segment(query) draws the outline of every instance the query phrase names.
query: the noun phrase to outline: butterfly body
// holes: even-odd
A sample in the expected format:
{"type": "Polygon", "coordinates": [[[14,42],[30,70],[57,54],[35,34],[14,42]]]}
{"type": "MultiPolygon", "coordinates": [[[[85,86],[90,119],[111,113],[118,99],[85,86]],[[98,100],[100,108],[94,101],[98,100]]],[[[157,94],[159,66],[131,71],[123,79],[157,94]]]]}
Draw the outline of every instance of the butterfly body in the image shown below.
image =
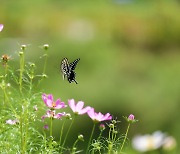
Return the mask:
{"type": "Polygon", "coordinates": [[[68,78],[66,79],[70,82],[68,83],[75,82],[77,84],[76,78],[76,74],[74,70],[75,70],[76,66],[80,59],[81,58],[79,58],[75,60],[71,63],[70,64],[67,58],[63,58],[63,60],[61,62],[61,70],[63,75],[63,79],[68,78]]]}

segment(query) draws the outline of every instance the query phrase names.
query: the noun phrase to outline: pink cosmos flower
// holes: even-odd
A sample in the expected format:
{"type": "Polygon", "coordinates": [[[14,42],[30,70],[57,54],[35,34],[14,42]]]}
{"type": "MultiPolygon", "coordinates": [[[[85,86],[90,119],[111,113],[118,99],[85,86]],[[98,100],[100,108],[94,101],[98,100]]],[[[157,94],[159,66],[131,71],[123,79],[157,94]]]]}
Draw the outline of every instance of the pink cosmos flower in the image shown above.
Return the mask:
{"type": "Polygon", "coordinates": [[[107,120],[111,120],[112,118],[112,116],[108,113],[107,112],[104,116],[101,112],[97,113],[93,110],[95,109],[93,108],[91,108],[87,113],[92,120],[96,122],[106,121],[107,120]]]}
{"type": "Polygon", "coordinates": [[[50,108],[55,109],[65,108],[66,106],[64,102],[60,102],[62,101],[60,99],[57,99],[54,103],[53,96],[52,94],[45,95],[47,94],[43,94],[42,97],[43,100],[46,106],[50,108]]]}
{"type": "Polygon", "coordinates": [[[4,25],[2,24],[0,24],[0,33],[3,29],[4,25]]]}
{"type": "Polygon", "coordinates": [[[8,119],[10,120],[6,120],[6,124],[15,125],[17,123],[19,123],[19,120],[15,119],[15,120],[8,119]]]}
{"type": "Polygon", "coordinates": [[[61,113],[57,113],[56,115],[55,110],[48,110],[46,114],[47,115],[44,115],[41,117],[44,122],[45,117],[46,118],[51,118],[56,119],[60,119],[61,117],[66,115],[65,112],[61,113]]]}
{"type": "Polygon", "coordinates": [[[91,108],[92,107],[88,106],[84,108],[83,109],[84,103],[85,102],[79,101],[78,101],[76,105],[74,99],[71,99],[69,100],[68,101],[69,106],[75,114],[80,115],[87,113],[91,108]]]}

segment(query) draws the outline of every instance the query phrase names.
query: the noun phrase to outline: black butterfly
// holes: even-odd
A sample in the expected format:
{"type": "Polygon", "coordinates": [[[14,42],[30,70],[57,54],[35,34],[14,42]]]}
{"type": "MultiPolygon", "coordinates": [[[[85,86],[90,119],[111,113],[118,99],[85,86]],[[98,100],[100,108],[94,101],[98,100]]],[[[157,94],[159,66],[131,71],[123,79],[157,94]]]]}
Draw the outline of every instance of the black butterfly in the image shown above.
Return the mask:
{"type": "Polygon", "coordinates": [[[65,79],[66,76],[68,78],[66,79],[70,82],[68,83],[75,82],[77,84],[78,83],[75,79],[76,74],[74,70],[75,70],[76,66],[80,59],[81,58],[79,58],[75,60],[71,63],[70,64],[67,58],[64,58],[61,62],[61,70],[63,75],[63,79],[65,79]]]}

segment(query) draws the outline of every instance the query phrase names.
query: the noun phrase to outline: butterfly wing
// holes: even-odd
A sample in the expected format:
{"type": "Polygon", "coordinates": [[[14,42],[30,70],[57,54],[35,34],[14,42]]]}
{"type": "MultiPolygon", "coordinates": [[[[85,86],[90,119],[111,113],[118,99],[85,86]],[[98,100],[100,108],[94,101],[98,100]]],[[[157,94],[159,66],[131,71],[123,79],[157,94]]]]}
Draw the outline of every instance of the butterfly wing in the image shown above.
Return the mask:
{"type": "Polygon", "coordinates": [[[79,62],[80,58],[77,59],[73,61],[73,62],[69,64],[70,71],[74,71],[78,62],[79,62]]]}
{"type": "Polygon", "coordinates": [[[63,75],[63,80],[66,78],[64,77],[68,75],[70,70],[69,69],[69,63],[67,58],[64,58],[61,62],[61,71],[63,75]]]}

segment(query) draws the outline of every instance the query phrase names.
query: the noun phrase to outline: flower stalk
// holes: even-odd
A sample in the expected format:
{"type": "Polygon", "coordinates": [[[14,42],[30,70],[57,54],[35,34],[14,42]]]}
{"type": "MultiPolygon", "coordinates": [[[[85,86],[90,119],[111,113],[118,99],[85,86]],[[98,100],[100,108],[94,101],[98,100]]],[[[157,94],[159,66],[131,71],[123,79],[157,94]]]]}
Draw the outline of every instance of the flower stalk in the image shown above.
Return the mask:
{"type": "Polygon", "coordinates": [[[62,124],[61,130],[60,133],[59,145],[61,145],[62,137],[63,132],[64,130],[64,126],[66,122],[66,119],[65,119],[62,124]]]}
{"type": "Polygon", "coordinates": [[[52,148],[53,146],[52,147],[53,139],[52,133],[53,129],[52,131],[53,127],[53,117],[51,117],[50,120],[50,153],[52,153],[52,148]]]}
{"type": "Polygon", "coordinates": [[[45,74],[46,70],[47,62],[48,54],[47,53],[49,46],[48,44],[44,44],[44,46],[43,46],[46,53],[44,55],[45,59],[44,63],[43,74],[45,74]]]}
{"type": "Polygon", "coordinates": [[[127,138],[128,132],[130,127],[130,123],[129,123],[126,131],[124,139],[122,145],[120,149],[120,153],[122,153],[122,150],[124,146],[125,142],[127,138]]]}
{"type": "Polygon", "coordinates": [[[22,45],[21,50],[19,53],[20,59],[20,68],[19,81],[19,86],[21,94],[22,94],[22,86],[23,76],[25,61],[24,57],[24,53],[26,46],[27,45],[22,45]]]}
{"type": "Polygon", "coordinates": [[[66,142],[68,136],[71,129],[72,125],[74,122],[76,115],[75,115],[71,122],[70,126],[69,126],[68,130],[64,139],[64,141],[62,145],[62,149],[63,148],[66,142]]]}
{"type": "Polygon", "coordinates": [[[92,138],[92,136],[93,136],[96,124],[95,121],[93,125],[93,126],[89,140],[88,145],[86,150],[86,154],[88,154],[88,152],[92,138]]]}

